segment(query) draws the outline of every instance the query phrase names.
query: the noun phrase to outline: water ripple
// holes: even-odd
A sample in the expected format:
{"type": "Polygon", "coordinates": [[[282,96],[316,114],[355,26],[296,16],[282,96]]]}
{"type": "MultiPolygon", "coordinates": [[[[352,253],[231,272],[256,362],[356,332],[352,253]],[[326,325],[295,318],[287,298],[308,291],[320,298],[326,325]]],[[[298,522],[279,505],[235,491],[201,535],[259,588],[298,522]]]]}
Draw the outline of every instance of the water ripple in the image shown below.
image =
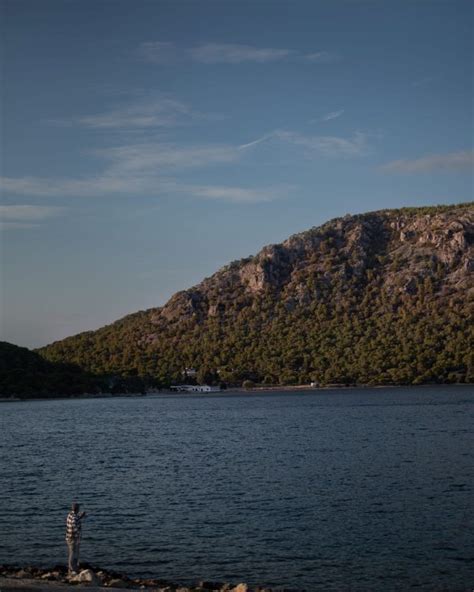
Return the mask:
{"type": "Polygon", "coordinates": [[[369,590],[464,590],[474,583],[474,535],[469,518],[472,514],[474,396],[471,387],[394,389],[214,396],[159,396],[137,399],[122,398],[2,404],[4,454],[0,456],[1,532],[0,562],[50,564],[65,561],[64,520],[71,500],[79,499],[89,514],[84,525],[82,552],[84,560],[135,575],[154,576],[186,583],[199,579],[244,581],[312,590],[365,592],[369,590]]]}

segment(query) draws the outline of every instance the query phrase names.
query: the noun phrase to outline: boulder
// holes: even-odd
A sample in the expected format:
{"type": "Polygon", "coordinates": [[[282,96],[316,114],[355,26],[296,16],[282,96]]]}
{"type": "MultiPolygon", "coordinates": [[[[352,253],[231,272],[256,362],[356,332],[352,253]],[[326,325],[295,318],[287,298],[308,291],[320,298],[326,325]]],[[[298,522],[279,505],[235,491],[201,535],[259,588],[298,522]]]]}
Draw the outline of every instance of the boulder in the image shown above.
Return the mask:
{"type": "Polygon", "coordinates": [[[82,583],[95,586],[101,586],[101,581],[92,570],[88,569],[84,570],[80,571],[80,573],[69,580],[71,582],[78,583],[82,583]]]}
{"type": "Polygon", "coordinates": [[[25,569],[21,569],[17,572],[16,573],[16,577],[21,578],[27,578],[32,575],[27,571],[25,569]]]}
{"type": "Polygon", "coordinates": [[[239,584],[233,588],[231,592],[248,592],[249,590],[247,584],[243,583],[241,583],[239,584]]]}

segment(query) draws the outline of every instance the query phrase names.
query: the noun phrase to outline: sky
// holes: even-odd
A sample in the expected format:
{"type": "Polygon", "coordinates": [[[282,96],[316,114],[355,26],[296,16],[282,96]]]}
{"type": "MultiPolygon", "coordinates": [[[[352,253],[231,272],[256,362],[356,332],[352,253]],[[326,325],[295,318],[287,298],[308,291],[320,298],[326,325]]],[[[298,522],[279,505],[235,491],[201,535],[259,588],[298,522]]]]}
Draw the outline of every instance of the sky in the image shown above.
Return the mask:
{"type": "Polygon", "coordinates": [[[3,0],[0,4],[2,22],[1,59],[2,63],[0,253],[1,340],[33,348],[108,324],[129,313],[161,305],[176,291],[189,288],[231,261],[257,253],[263,247],[338,216],[386,208],[457,203],[473,200],[473,2],[454,0],[307,0],[194,0],[3,0]]]}

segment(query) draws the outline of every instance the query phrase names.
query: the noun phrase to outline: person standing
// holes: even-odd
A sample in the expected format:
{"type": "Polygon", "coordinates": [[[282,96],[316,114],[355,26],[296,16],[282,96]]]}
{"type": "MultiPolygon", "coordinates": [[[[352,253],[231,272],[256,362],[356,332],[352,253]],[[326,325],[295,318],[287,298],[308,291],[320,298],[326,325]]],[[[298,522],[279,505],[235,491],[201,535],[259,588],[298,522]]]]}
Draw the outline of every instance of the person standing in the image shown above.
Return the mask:
{"type": "Polygon", "coordinates": [[[70,513],[68,513],[66,521],[66,541],[68,548],[68,567],[70,576],[76,574],[79,566],[79,555],[81,536],[82,520],[87,514],[84,512],[79,513],[80,506],[77,502],[73,502],[70,513]]]}

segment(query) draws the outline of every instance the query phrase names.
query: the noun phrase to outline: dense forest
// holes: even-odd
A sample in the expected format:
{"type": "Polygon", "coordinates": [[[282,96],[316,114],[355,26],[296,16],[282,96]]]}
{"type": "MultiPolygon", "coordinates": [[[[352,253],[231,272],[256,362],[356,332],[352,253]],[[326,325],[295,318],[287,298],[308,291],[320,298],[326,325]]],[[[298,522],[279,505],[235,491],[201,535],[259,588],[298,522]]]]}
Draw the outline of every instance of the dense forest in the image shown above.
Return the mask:
{"type": "Polygon", "coordinates": [[[118,375],[161,386],[184,381],[186,368],[196,369],[199,383],[295,385],[313,382],[320,384],[408,384],[474,382],[472,305],[474,292],[474,203],[451,206],[387,210],[339,218],[291,237],[282,244],[268,246],[255,256],[231,263],[195,287],[175,294],[165,306],[135,313],[101,329],[80,334],[52,344],[37,351],[50,362],[74,364],[94,375],[118,375]]]}
{"type": "Polygon", "coordinates": [[[6,342],[0,342],[0,396],[37,397],[80,394],[86,392],[94,392],[97,388],[96,379],[89,373],[83,371],[79,366],[70,363],[50,362],[44,359],[40,355],[25,348],[16,346],[6,342]]]}
{"type": "Polygon", "coordinates": [[[113,375],[96,376],[89,372],[83,370],[76,364],[71,363],[53,362],[46,360],[38,354],[27,349],[5,342],[0,342],[0,397],[30,398],[75,396],[83,394],[142,392],[145,388],[144,382],[137,377],[121,377],[113,375]]]}

